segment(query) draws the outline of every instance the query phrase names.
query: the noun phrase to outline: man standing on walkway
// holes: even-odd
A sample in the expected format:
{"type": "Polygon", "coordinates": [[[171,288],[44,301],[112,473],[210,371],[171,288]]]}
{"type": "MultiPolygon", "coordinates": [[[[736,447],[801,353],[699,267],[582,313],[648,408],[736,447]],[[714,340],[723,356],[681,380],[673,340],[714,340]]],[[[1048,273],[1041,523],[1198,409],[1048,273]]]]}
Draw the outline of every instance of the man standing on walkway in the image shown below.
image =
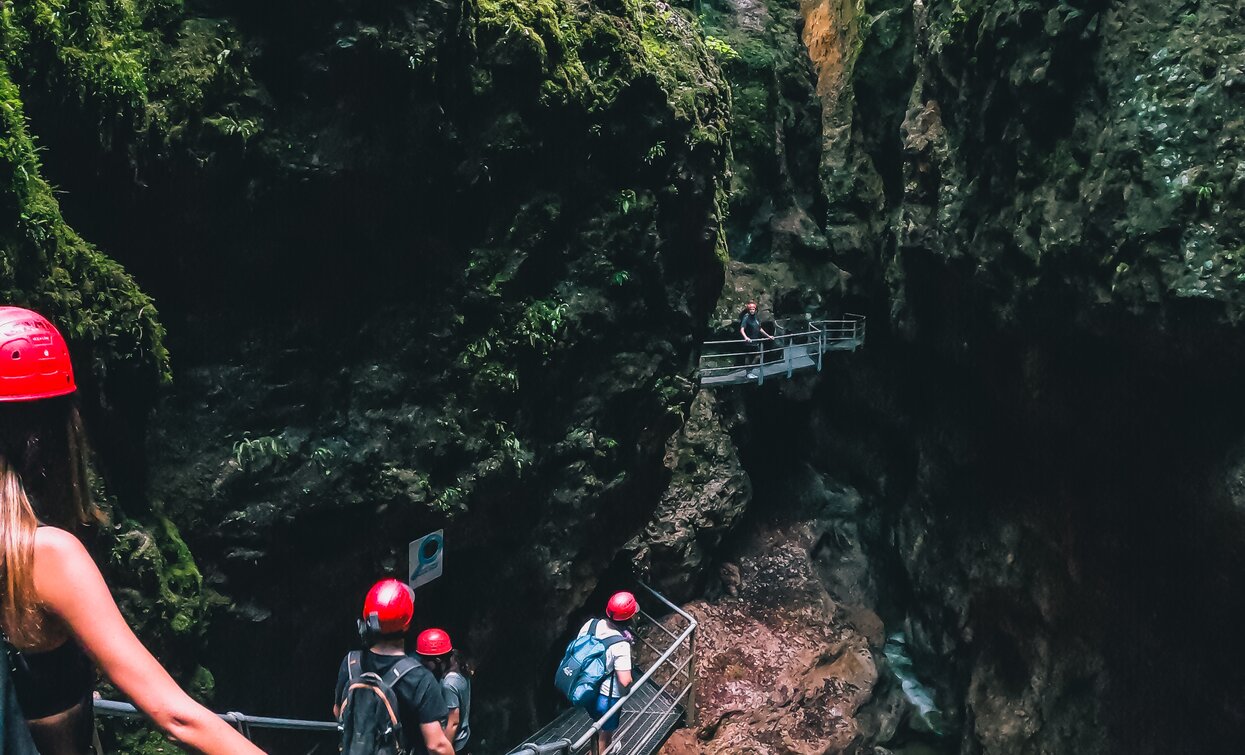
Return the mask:
{"type": "Polygon", "coordinates": [[[413,593],[407,585],[396,579],[385,579],[375,584],[366,596],[359,632],[368,649],[349,653],[341,662],[335,692],[334,714],[343,728],[343,752],[399,751],[411,755],[454,755],[453,745],[445,735],[442,724],[449,714],[440,686],[430,671],[406,653],[404,639],[413,617],[413,593]],[[396,698],[398,710],[393,712],[386,699],[388,692],[396,698]],[[391,750],[376,750],[382,740],[391,750]],[[390,741],[396,732],[400,741],[396,744],[390,741]]]}
{"type": "MultiPolygon", "coordinates": [[[[758,364],[760,369],[763,369],[764,344],[756,342],[762,336],[769,340],[773,340],[773,336],[764,331],[757,316],[757,305],[755,301],[749,301],[741,317],[739,332],[746,342],[753,344],[757,351],[757,356],[749,358],[748,366],[758,364]]],[[[747,377],[754,380],[757,376],[755,371],[749,370],[747,377]]]]}
{"type": "MultiPolygon", "coordinates": [[[[608,600],[605,612],[606,620],[596,619],[588,620],[577,635],[582,637],[591,632],[606,644],[606,667],[607,675],[600,687],[597,699],[591,711],[598,718],[606,713],[629,689],[633,681],[629,623],[638,611],[638,603],[631,592],[617,592],[608,600]]],[[[598,753],[609,755],[614,733],[619,726],[620,714],[616,713],[604,722],[598,736],[598,753]]]]}

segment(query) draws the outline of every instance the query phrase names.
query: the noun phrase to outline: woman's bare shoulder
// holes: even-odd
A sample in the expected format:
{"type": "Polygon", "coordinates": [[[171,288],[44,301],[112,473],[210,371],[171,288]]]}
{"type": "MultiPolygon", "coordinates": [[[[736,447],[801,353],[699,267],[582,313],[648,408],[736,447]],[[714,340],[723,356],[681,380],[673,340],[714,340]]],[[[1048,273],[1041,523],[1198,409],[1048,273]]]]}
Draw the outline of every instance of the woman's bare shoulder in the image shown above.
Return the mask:
{"type": "Polygon", "coordinates": [[[34,546],[36,561],[35,568],[38,569],[48,562],[39,556],[50,557],[52,563],[63,566],[77,566],[84,560],[93,564],[85,548],[78,538],[68,531],[53,526],[42,526],[35,531],[34,546]]]}

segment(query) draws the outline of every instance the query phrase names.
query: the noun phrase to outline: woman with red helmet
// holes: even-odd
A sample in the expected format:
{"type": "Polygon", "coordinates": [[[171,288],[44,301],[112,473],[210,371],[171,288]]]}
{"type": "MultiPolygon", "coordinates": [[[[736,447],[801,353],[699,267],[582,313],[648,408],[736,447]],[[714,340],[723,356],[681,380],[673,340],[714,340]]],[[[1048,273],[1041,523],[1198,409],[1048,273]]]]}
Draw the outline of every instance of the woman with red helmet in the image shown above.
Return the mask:
{"type": "MultiPolygon", "coordinates": [[[[606,668],[608,675],[602,683],[591,711],[597,717],[603,716],[629,689],[633,682],[631,648],[633,636],[630,630],[630,623],[638,611],[638,605],[633,593],[621,591],[612,595],[608,601],[605,610],[606,620],[592,619],[583,625],[577,636],[584,637],[591,631],[599,640],[621,637],[626,641],[615,640],[606,645],[606,668]]],[[[620,715],[616,713],[603,722],[598,738],[598,753],[607,753],[620,722],[620,715]]]]}
{"type": "Polygon", "coordinates": [[[35,312],[15,307],[0,307],[0,622],[10,646],[17,696],[41,755],[77,755],[89,751],[93,727],[92,696],[96,665],[173,741],[198,753],[262,753],[238,732],[187,695],[129,629],[92,558],[74,534],[100,518],[87,490],[85,437],[72,395],[76,388],[66,342],[52,324],[35,312]]]}
{"type": "Polygon", "coordinates": [[[454,648],[447,632],[437,628],[424,630],[417,638],[416,650],[420,660],[441,683],[443,695],[449,712],[445,728],[445,735],[453,744],[456,755],[469,755],[471,695],[470,670],[454,648]]]}

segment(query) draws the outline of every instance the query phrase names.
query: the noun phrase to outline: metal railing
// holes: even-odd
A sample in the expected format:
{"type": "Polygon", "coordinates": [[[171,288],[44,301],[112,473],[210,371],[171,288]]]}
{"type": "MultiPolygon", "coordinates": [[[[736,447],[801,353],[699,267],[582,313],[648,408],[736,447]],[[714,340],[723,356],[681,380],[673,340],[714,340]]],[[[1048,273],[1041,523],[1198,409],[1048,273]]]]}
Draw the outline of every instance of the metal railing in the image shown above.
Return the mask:
{"type": "Polygon", "coordinates": [[[643,689],[650,681],[657,687],[654,693],[644,689],[645,700],[640,707],[627,707],[622,723],[614,733],[615,742],[652,741],[660,729],[671,725],[670,717],[681,704],[684,709],[684,722],[689,727],[695,725],[695,634],[698,624],[694,618],[647,585],[640,582],[640,587],[671,612],[673,623],[684,625],[681,630],[669,627],[641,608],[636,615],[644,622],[637,627],[636,661],[648,668],[630,687],[628,693],[617,701],[573,742],[567,738],[541,743],[528,742],[510,751],[510,755],[598,755],[598,734],[607,720],[624,709],[629,702],[640,697],[643,689]]]}
{"type": "MultiPolygon", "coordinates": [[[[247,738],[251,740],[251,729],[267,729],[296,730],[337,733],[338,729],[338,722],[332,722],[253,716],[237,712],[228,712],[215,714],[235,727],[247,738]]],[[[100,716],[143,719],[147,717],[131,704],[107,699],[95,699],[94,704],[95,713],[100,716]]]]}
{"type": "MultiPolygon", "coordinates": [[[[580,755],[586,753],[597,755],[597,736],[606,721],[636,697],[638,691],[651,681],[657,686],[654,693],[646,689],[644,705],[628,708],[624,722],[615,733],[618,742],[628,738],[651,739],[661,727],[670,725],[670,716],[681,704],[684,708],[685,724],[695,726],[695,619],[646,584],[639,585],[675,617],[672,623],[685,624],[681,630],[671,628],[643,609],[638,610],[636,662],[649,668],[632,685],[628,694],[618,700],[575,741],[564,739],[549,743],[527,743],[512,751],[512,755],[580,755]],[[668,647],[660,644],[669,639],[668,647]]],[[[253,716],[237,712],[215,714],[237,728],[248,739],[252,738],[251,729],[270,729],[336,733],[339,729],[337,722],[253,716]]],[[[130,703],[96,698],[93,708],[98,716],[141,719],[147,717],[130,703]]]]}
{"type": "Polygon", "coordinates": [[[798,369],[814,366],[819,373],[822,369],[824,353],[830,350],[844,349],[853,351],[863,345],[866,334],[866,317],[849,312],[842,319],[824,319],[818,320],[789,318],[776,321],[773,338],[713,340],[703,343],[698,372],[702,382],[756,382],[759,386],[765,382],[767,368],[780,361],[785,368],[785,375],[788,379],[798,369]]]}

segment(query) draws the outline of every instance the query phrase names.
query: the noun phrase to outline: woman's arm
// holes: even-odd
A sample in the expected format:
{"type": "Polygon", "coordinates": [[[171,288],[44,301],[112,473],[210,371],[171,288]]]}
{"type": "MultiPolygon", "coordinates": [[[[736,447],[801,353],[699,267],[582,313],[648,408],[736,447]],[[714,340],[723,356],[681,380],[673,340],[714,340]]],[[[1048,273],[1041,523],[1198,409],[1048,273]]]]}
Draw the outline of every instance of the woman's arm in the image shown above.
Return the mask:
{"type": "Polygon", "coordinates": [[[631,669],[621,670],[616,672],[618,684],[624,694],[629,693],[633,682],[633,675],[631,669]]]}
{"type": "Polygon", "coordinates": [[[452,744],[455,739],[461,720],[459,707],[451,707],[449,712],[444,730],[445,736],[452,744]]]}
{"type": "Polygon", "coordinates": [[[263,755],[261,751],[229,725],[189,697],[142,644],[127,625],[95,564],[81,543],[71,534],[53,527],[40,527],[35,536],[34,576],[35,591],[45,609],[63,620],[83,647],[115,685],[167,735],[178,744],[205,755],[263,755]]]}
{"type": "Polygon", "coordinates": [[[430,755],[454,755],[453,745],[446,736],[440,722],[422,723],[420,726],[422,738],[426,749],[430,755]]]}

